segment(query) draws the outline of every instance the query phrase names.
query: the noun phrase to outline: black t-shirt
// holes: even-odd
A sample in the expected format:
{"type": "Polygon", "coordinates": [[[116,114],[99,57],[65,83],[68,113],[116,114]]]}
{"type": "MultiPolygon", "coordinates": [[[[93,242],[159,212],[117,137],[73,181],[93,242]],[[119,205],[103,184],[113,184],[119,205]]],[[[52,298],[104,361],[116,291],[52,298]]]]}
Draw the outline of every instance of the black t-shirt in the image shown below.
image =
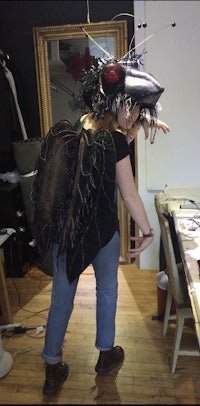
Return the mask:
{"type": "Polygon", "coordinates": [[[115,144],[116,152],[116,160],[117,162],[121,160],[127,156],[128,155],[130,155],[130,151],[128,143],[125,135],[118,131],[116,131],[111,135],[113,135],[113,139],[115,144]]]}
{"type": "Polygon", "coordinates": [[[120,132],[116,131],[112,133],[112,137],[115,147],[115,152],[108,141],[110,152],[105,155],[104,169],[105,173],[101,184],[99,184],[100,188],[96,188],[98,199],[96,199],[97,204],[89,215],[92,220],[86,228],[86,232],[84,235],[84,239],[77,238],[77,243],[73,249],[69,249],[68,245],[67,257],[68,265],[67,263],[68,276],[71,281],[80,274],[92,261],[100,249],[108,243],[116,231],[120,232],[119,225],[116,190],[115,177],[115,171],[114,166],[117,162],[130,155],[129,146],[125,135],[120,132]],[[84,258],[84,263],[82,262],[84,258]]]}

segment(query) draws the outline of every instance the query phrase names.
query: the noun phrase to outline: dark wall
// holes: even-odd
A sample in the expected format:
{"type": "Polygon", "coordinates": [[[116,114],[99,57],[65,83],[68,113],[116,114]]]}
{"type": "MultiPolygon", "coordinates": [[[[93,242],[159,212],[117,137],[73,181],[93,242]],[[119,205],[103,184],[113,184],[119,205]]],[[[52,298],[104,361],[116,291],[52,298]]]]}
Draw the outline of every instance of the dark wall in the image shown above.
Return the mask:
{"type": "MultiPolygon", "coordinates": [[[[36,26],[42,26],[83,23],[87,23],[87,0],[78,1],[74,0],[58,1],[0,1],[0,48],[10,56],[7,65],[14,77],[17,90],[19,104],[22,112],[28,137],[37,137],[41,135],[38,103],[33,41],[33,34],[32,29],[36,26]]],[[[89,0],[89,10],[90,22],[108,21],[119,13],[128,13],[133,14],[133,1],[119,1],[89,0]]],[[[131,38],[133,30],[133,19],[127,16],[129,39],[131,38]]],[[[117,18],[125,19],[125,16],[117,18]]]]}

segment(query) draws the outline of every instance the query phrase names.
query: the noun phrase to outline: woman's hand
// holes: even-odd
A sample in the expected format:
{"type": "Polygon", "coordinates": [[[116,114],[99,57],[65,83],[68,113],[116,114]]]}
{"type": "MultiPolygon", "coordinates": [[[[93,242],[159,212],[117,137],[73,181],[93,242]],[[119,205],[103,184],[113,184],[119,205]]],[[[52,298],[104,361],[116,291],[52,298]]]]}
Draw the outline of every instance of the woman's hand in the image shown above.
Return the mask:
{"type": "Polygon", "coordinates": [[[130,248],[127,253],[127,257],[130,258],[134,258],[136,257],[145,249],[153,242],[153,236],[149,237],[140,236],[136,237],[130,237],[130,240],[136,242],[137,247],[133,248],[130,248]]]}
{"type": "Polygon", "coordinates": [[[170,129],[168,125],[164,122],[158,119],[157,118],[155,127],[159,129],[163,129],[162,130],[165,134],[170,131],[170,129]]]}

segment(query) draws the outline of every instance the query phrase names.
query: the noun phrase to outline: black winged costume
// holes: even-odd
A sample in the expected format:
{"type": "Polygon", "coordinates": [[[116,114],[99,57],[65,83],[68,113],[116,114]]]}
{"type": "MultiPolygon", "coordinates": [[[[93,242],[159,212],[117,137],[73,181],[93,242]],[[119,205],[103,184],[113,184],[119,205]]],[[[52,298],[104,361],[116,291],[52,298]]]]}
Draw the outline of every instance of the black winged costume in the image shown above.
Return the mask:
{"type": "MultiPolygon", "coordinates": [[[[98,252],[100,248],[107,244],[112,237],[115,231],[119,229],[116,195],[116,161],[129,154],[129,148],[125,136],[117,131],[114,138],[108,130],[83,130],[79,120],[73,127],[68,120],[62,120],[53,126],[44,139],[37,165],[37,171],[32,190],[33,222],[34,235],[39,253],[44,264],[52,250],[52,244],[57,242],[60,253],[67,248],[67,261],[66,268],[69,281],[73,281],[91,262],[98,252]],[[116,149],[120,155],[116,157],[116,149]]],[[[53,273],[49,265],[47,270],[44,265],[44,272],[53,273]]]]}

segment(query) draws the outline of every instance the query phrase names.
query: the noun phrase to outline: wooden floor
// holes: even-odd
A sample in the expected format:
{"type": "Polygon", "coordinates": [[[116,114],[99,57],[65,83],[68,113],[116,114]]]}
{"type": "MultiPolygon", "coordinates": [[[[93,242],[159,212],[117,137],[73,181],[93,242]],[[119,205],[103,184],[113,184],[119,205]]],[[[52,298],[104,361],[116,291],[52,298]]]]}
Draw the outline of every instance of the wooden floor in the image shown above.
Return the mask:
{"type": "MultiPolygon", "coordinates": [[[[65,338],[64,345],[64,360],[68,363],[70,370],[69,376],[59,393],[54,399],[48,401],[43,398],[42,391],[44,380],[44,366],[40,355],[44,340],[44,331],[37,334],[36,327],[45,326],[50,299],[52,279],[35,268],[31,268],[23,278],[7,279],[7,283],[12,306],[13,322],[34,328],[21,335],[3,335],[2,340],[4,351],[10,352],[14,358],[13,368],[8,375],[0,379],[0,404],[84,404],[124,404],[138,404],[142,405],[159,404],[200,404],[200,362],[199,357],[179,357],[176,372],[171,375],[169,368],[175,323],[171,324],[167,336],[163,338],[162,331],[163,323],[154,318],[157,314],[157,300],[156,271],[138,270],[135,265],[124,265],[119,267],[119,294],[116,324],[116,345],[122,345],[125,351],[125,360],[123,365],[120,369],[105,376],[98,376],[94,369],[98,356],[98,351],[94,348],[95,336],[95,280],[91,266],[81,275],[75,302],[75,306],[65,338]]],[[[184,338],[184,344],[194,339],[195,333],[187,326],[184,338]]]]}

